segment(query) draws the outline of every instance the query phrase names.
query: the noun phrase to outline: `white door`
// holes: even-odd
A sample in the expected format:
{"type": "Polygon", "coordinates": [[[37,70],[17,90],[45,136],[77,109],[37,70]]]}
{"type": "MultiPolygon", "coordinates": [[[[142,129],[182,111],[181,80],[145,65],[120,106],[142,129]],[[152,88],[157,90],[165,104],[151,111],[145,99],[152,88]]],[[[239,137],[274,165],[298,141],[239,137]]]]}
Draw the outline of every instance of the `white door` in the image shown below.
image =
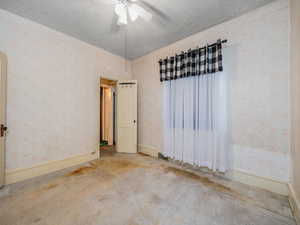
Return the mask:
{"type": "Polygon", "coordinates": [[[0,187],[4,185],[5,181],[5,133],[7,128],[6,127],[6,81],[7,77],[6,73],[7,67],[7,60],[4,54],[0,53],[0,187]]]}
{"type": "Polygon", "coordinates": [[[116,137],[117,145],[117,152],[128,153],[137,153],[137,81],[119,81],[117,85],[117,94],[116,92],[117,100],[117,139],[116,137]]]}

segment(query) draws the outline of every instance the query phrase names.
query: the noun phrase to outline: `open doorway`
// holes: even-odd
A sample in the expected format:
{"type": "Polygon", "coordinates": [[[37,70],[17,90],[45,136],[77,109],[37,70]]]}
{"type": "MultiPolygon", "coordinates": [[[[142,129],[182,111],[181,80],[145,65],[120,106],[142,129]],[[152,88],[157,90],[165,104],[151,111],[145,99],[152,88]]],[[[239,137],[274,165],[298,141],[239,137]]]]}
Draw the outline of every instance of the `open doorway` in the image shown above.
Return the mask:
{"type": "Polygon", "coordinates": [[[117,81],[112,80],[104,78],[101,78],[100,81],[100,136],[100,155],[102,156],[115,154],[116,150],[116,108],[116,89],[117,81]]]}

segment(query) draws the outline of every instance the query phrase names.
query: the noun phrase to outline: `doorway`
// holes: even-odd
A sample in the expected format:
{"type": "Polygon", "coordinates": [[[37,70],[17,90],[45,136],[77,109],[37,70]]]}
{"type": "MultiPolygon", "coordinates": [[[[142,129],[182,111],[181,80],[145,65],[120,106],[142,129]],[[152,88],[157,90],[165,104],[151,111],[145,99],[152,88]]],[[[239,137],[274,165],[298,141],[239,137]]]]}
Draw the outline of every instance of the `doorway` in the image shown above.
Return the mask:
{"type": "Polygon", "coordinates": [[[102,156],[115,154],[116,150],[116,122],[116,91],[117,81],[112,80],[104,78],[101,78],[100,81],[100,155],[102,156]]]}
{"type": "Polygon", "coordinates": [[[118,81],[105,78],[100,78],[100,150],[100,157],[105,156],[111,156],[117,153],[137,153],[137,80],[128,80],[118,81]]]}

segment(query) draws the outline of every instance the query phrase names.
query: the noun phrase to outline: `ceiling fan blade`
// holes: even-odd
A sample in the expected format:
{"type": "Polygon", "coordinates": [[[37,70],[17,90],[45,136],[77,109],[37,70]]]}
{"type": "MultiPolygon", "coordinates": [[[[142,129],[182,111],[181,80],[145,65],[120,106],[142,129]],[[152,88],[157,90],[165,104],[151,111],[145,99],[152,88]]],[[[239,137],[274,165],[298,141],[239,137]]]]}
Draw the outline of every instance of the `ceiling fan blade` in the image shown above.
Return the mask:
{"type": "MultiPolygon", "coordinates": [[[[108,5],[114,5],[119,3],[119,1],[117,0],[100,0],[101,4],[102,3],[108,5]]],[[[96,0],[98,1],[100,1],[98,0],[96,0]]]]}
{"type": "Polygon", "coordinates": [[[146,8],[150,10],[149,11],[153,12],[153,14],[155,14],[159,16],[161,18],[167,21],[171,21],[171,18],[165,13],[161,10],[157,8],[151,4],[144,0],[130,0],[132,1],[136,1],[138,5],[139,4],[140,4],[146,8]]]}
{"type": "Polygon", "coordinates": [[[135,21],[139,16],[139,13],[133,8],[135,7],[129,6],[128,9],[128,13],[131,20],[131,21],[135,21]]]}
{"type": "Polygon", "coordinates": [[[152,14],[140,6],[136,4],[131,4],[129,8],[130,8],[130,10],[135,12],[136,14],[142,18],[147,21],[150,21],[152,18],[152,14]]]}

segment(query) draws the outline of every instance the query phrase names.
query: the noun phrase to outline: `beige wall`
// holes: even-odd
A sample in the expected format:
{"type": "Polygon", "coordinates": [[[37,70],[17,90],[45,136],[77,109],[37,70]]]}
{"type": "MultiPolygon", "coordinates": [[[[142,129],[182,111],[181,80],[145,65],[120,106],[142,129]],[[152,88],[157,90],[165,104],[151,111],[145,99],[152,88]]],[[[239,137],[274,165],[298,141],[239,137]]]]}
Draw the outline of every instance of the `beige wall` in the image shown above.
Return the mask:
{"type": "Polygon", "coordinates": [[[100,97],[99,80],[100,76],[116,79],[131,79],[130,64],[125,70],[125,61],[121,58],[105,51],[43,26],[4,11],[0,9],[0,51],[6,53],[8,58],[8,87],[7,124],[9,128],[7,139],[7,170],[19,168],[26,168],[49,161],[63,159],[78,155],[90,153],[98,149],[99,133],[99,101],[100,97]]]}
{"type": "Polygon", "coordinates": [[[133,62],[133,77],[139,81],[138,95],[139,117],[139,144],[145,147],[160,150],[162,145],[161,101],[162,97],[158,62],[160,58],[173,55],[178,52],[213,42],[220,38],[228,39],[227,50],[230,54],[229,58],[233,64],[230,74],[232,137],[232,145],[234,152],[234,169],[284,182],[289,180],[290,125],[289,112],[289,8],[288,0],[279,0],[242,16],[211,28],[142,57],[133,62]]]}
{"type": "Polygon", "coordinates": [[[292,173],[292,184],[293,188],[296,193],[299,203],[300,201],[300,0],[291,0],[291,93],[292,127],[292,164],[293,168],[292,173]]]}

